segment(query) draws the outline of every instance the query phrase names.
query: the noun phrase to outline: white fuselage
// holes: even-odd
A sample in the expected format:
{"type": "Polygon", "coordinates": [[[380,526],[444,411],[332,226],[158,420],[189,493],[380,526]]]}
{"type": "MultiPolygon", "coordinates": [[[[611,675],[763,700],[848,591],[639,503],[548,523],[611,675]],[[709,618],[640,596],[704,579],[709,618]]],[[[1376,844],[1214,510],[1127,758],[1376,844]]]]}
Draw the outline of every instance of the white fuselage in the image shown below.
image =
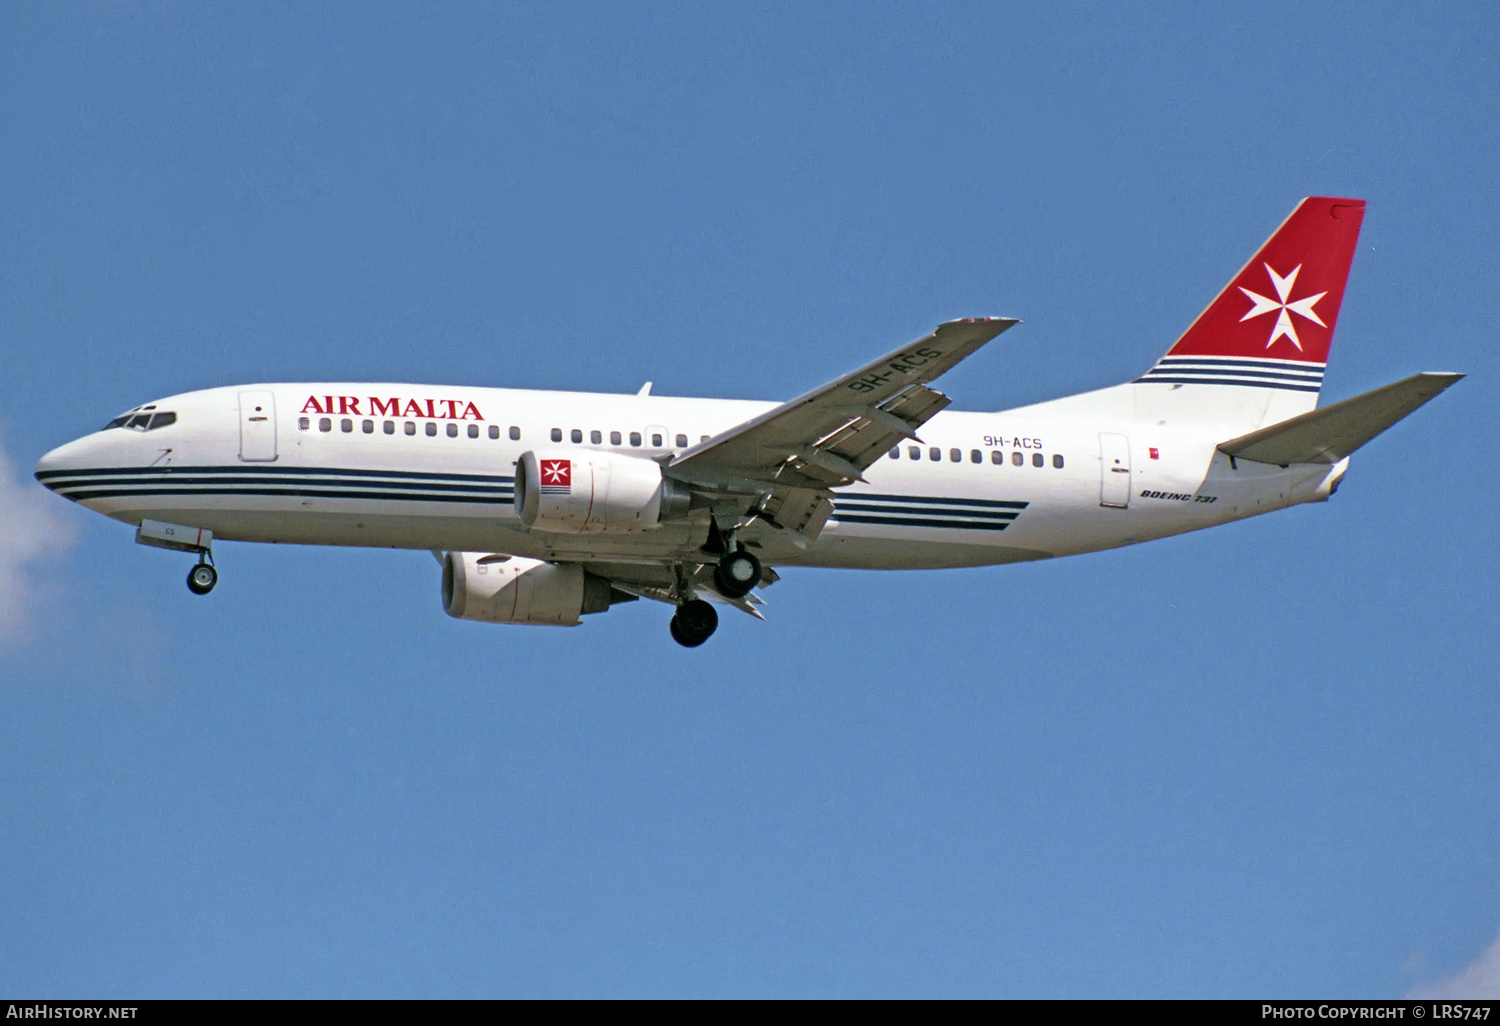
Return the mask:
{"type": "MultiPolygon", "coordinates": [[[[776,406],[761,402],[395,384],[250,384],[182,394],[153,403],[154,410],[175,412],[175,422],[149,431],[123,426],[96,432],[47,454],[37,471],[49,487],[103,514],[134,525],[148,519],[203,528],[222,540],[505,553],[553,561],[702,562],[707,515],[640,533],[572,535],[525,529],[511,504],[515,462],[525,450],[600,450],[647,458],[664,456],[734,427],[776,406]]],[[[1206,527],[1301,502],[1327,498],[1343,466],[1272,466],[1228,459],[1214,447],[1225,437],[1208,427],[1178,427],[1109,415],[1109,403],[1074,403],[992,413],[944,412],[867,470],[864,482],[838,491],[831,520],[812,543],[756,520],[740,534],[766,564],[891,569],[975,566],[1038,559],[1103,549],[1206,527]]]]}

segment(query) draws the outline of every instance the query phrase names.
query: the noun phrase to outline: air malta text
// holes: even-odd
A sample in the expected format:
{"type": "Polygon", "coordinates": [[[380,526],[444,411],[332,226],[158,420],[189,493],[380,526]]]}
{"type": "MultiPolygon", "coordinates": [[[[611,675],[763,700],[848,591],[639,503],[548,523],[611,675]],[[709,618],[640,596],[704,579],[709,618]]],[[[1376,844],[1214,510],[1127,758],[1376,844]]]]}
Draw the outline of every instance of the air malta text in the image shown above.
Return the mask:
{"type": "Polygon", "coordinates": [[[399,397],[383,398],[372,396],[366,400],[356,396],[314,396],[309,398],[300,412],[305,413],[440,419],[484,421],[483,417],[474,403],[451,399],[403,399],[399,397]],[[361,403],[367,401],[367,409],[361,410],[361,403]]]}

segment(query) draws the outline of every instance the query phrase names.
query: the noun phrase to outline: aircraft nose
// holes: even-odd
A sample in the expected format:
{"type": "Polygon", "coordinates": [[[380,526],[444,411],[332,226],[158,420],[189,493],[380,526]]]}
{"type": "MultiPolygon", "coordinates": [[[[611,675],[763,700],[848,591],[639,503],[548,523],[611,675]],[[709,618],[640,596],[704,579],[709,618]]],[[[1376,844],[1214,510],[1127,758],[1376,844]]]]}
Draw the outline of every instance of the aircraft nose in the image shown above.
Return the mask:
{"type": "Polygon", "coordinates": [[[39,482],[50,488],[49,478],[63,467],[58,455],[62,451],[60,447],[47,453],[38,460],[33,474],[39,482]]]}
{"type": "Polygon", "coordinates": [[[35,465],[34,476],[41,484],[55,491],[58,487],[58,478],[70,470],[77,469],[82,448],[80,439],[54,449],[43,455],[35,465]]]}

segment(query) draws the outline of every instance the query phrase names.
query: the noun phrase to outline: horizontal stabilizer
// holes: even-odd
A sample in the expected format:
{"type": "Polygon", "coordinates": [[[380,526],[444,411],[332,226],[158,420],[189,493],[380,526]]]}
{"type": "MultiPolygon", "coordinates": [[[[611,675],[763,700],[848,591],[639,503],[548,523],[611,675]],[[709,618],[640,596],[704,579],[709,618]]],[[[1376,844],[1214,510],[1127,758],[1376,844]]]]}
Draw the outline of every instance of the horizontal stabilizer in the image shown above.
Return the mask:
{"type": "Polygon", "coordinates": [[[1326,407],[1320,408],[1219,444],[1217,449],[1233,457],[1282,466],[1293,464],[1335,464],[1439,394],[1465,375],[1454,373],[1422,373],[1326,407]]]}

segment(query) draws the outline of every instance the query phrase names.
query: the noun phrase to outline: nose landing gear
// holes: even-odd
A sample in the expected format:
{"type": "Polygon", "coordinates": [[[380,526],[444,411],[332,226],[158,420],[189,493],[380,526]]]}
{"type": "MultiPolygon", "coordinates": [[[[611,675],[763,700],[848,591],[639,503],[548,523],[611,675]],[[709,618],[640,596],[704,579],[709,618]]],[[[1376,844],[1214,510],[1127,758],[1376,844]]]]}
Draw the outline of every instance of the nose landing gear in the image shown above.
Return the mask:
{"type": "Polygon", "coordinates": [[[196,595],[206,595],[216,586],[218,576],[213,564],[211,548],[213,535],[209,529],[143,519],[138,527],[135,539],[137,543],[153,547],[192,553],[197,556],[199,562],[190,570],[187,580],[188,589],[196,595]]]}
{"type": "Polygon", "coordinates": [[[187,585],[190,591],[197,595],[206,595],[216,586],[218,576],[215,568],[209,560],[208,554],[205,552],[200,555],[200,562],[192,568],[187,578],[187,585]]]}

